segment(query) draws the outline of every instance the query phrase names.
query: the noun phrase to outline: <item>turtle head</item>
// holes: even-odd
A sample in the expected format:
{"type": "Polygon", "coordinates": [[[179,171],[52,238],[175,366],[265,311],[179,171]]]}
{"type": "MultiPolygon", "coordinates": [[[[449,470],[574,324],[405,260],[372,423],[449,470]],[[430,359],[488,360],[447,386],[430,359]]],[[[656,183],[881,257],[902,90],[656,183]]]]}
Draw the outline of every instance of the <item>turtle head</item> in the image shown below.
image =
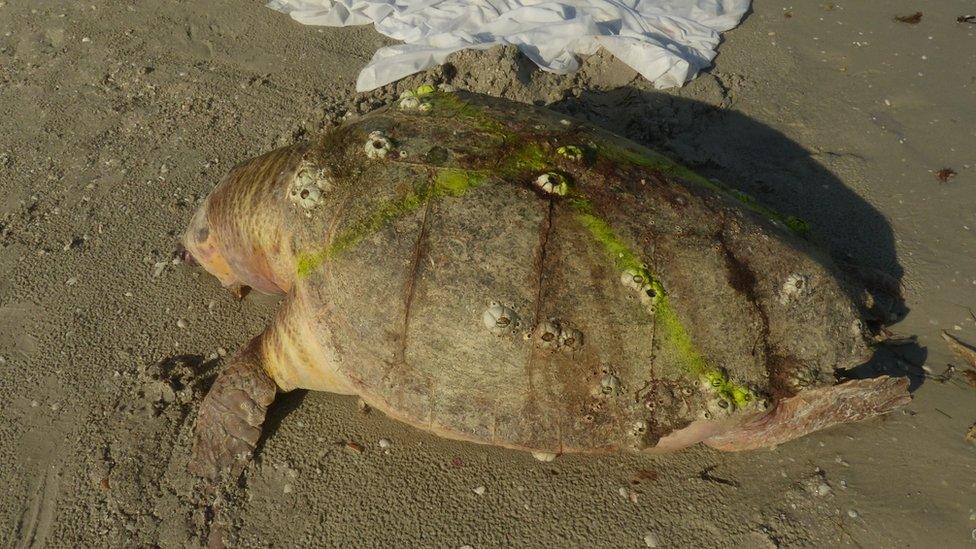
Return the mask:
{"type": "Polygon", "coordinates": [[[266,293],[279,293],[290,288],[293,268],[283,214],[290,205],[283,202],[285,182],[293,178],[297,156],[295,147],[287,147],[258,157],[236,166],[210,194],[192,218],[183,238],[183,244],[188,256],[228,287],[245,285],[266,293]]]}
{"type": "Polygon", "coordinates": [[[202,266],[205,270],[220,280],[224,286],[231,286],[241,283],[233,273],[224,255],[221,251],[216,236],[211,229],[207,214],[207,204],[203,204],[194,215],[183,237],[183,246],[185,253],[184,261],[189,264],[202,266]]]}

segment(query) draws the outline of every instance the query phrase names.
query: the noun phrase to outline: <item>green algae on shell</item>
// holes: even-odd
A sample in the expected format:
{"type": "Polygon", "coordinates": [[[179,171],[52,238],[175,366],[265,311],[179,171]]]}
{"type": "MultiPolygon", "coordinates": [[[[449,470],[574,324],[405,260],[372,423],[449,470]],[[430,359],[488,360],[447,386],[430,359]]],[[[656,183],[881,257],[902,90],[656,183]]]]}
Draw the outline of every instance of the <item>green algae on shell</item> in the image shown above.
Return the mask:
{"type": "Polygon", "coordinates": [[[373,211],[367,218],[357,221],[352,227],[337,234],[323,250],[299,253],[297,261],[297,274],[301,277],[307,276],[324,262],[335,257],[377,231],[389,223],[419,209],[429,200],[447,196],[461,196],[470,189],[481,185],[489,180],[485,174],[471,170],[440,168],[435,177],[432,185],[424,185],[423,191],[410,190],[397,200],[385,202],[373,211]]]}

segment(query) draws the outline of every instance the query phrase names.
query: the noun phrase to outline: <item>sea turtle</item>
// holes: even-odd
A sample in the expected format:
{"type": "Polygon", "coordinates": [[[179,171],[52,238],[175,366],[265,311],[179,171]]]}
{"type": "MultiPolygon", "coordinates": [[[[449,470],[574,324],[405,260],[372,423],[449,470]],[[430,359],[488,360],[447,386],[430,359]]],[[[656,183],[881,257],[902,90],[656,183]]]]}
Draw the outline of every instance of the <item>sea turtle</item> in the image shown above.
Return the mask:
{"type": "Polygon", "coordinates": [[[311,139],[238,164],[208,197],[193,218],[184,238],[185,251],[225,285],[286,294],[274,322],[229,361],[200,405],[189,469],[207,478],[244,467],[259,438],[264,417],[277,392],[301,388],[359,395],[368,405],[406,423],[445,437],[529,451],[544,460],[566,452],[667,451],[701,442],[724,451],[771,446],[831,425],[883,414],[910,401],[906,380],[887,377],[839,381],[838,374],[865,362],[872,353],[856,290],[829,257],[804,238],[808,227],[634,143],[545,109],[480,95],[422,87],[392,104],[311,139]]]}

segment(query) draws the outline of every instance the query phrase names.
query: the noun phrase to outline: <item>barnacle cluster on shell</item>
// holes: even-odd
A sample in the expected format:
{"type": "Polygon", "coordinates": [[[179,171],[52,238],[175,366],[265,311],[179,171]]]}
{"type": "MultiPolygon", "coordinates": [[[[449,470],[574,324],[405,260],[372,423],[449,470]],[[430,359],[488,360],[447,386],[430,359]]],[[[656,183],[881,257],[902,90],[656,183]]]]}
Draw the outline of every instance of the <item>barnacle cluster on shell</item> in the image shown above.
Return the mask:
{"type": "Polygon", "coordinates": [[[621,280],[622,284],[636,292],[642,304],[652,311],[655,307],[660,297],[652,281],[647,273],[637,269],[625,269],[621,275],[621,280]]]}
{"type": "MultiPolygon", "coordinates": [[[[425,97],[434,92],[435,88],[430,85],[423,85],[413,90],[408,90],[401,93],[398,103],[398,108],[405,111],[416,110],[422,112],[427,112],[431,110],[433,106],[429,99],[425,97]]],[[[453,87],[442,85],[438,87],[443,91],[453,91],[453,87]]]]}
{"type": "Polygon", "coordinates": [[[556,318],[550,318],[538,324],[535,328],[530,336],[540,348],[556,350],[554,349],[560,349],[568,351],[574,351],[580,349],[583,344],[583,335],[580,330],[567,326],[563,326],[556,318]]]}
{"type": "Polygon", "coordinates": [[[486,328],[492,333],[499,336],[503,335],[516,333],[521,327],[521,320],[518,314],[512,309],[496,302],[491,302],[486,310],[482,313],[482,321],[486,328]]]}
{"type": "Polygon", "coordinates": [[[430,101],[421,98],[411,94],[412,95],[401,96],[398,105],[399,109],[402,110],[409,111],[414,110],[422,112],[429,112],[432,108],[430,101]]]}
{"type": "Polygon", "coordinates": [[[364,148],[367,157],[371,159],[381,159],[386,157],[392,149],[392,141],[381,131],[373,131],[368,136],[364,148]]]}
{"type": "Polygon", "coordinates": [[[321,202],[325,193],[331,189],[331,182],[325,175],[323,170],[317,170],[312,165],[304,163],[297,169],[287,191],[289,200],[303,209],[309,211],[317,207],[321,202]]]}
{"type": "Polygon", "coordinates": [[[745,409],[756,409],[765,410],[768,404],[765,398],[761,397],[754,389],[744,385],[731,382],[723,371],[706,373],[701,376],[701,385],[706,396],[704,408],[699,412],[699,417],[706,419],[716,419],[729,416],[737,411],[745,409]]]}
{"type": "Polygon", "coordinates": [[[569,184],[565,176],[554,172],[547,172],[538,176],[535,180],[535,185],[545,193],[560,196],[565,196],[569,190],[569,184]]]}
{"type": "Polygon", "coordinates": [[[643,399],[646,410],[654,411],[660,408],[665,409],[672,407],[678,399],[673,391],[668,386],[660,385],[644,395],[643,399]]]}

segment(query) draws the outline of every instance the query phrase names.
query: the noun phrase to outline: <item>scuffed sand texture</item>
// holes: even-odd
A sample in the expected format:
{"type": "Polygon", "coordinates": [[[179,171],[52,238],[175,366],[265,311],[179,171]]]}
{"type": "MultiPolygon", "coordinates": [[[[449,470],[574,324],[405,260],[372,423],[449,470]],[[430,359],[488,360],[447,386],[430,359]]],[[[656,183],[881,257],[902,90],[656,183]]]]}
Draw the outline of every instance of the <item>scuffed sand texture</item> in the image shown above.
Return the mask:
{"type": "Polygon", "coordinates": [[[0,547],[197,546],[210,531],[240,546],[644,546],[653,544],[715,546],[967,546],[976,523],[976,449],[962,437],[976,418],[976,394],[960,380],[923,379],[923,364],[937,377],[953,359],[938,337],[942,328],[970,344],[976,341],[976,237],[976,26],[955,21],[973,7],[969,2],[796,4],[788,9],[758,0],[742,26],[727,35],[713,70],[674,94],[657,93],[608,56],[596,55],[570,78],[541,73],[509,49],[459,54],[452,65],[362,97],[352,94],[355,75],[383,39],[367,28],[319,29],[300,26],[254,2],[83,2],[0,0],[0,464],[0,547]],[[909,312],[896,331],[919,336],[919,344],[884,352],[876,372],[909,373],[918,389],[912,406],[883,420],[832,429],[771,450],[727,455],[703,448],[657,457],[568,457],[544,464],[522,453],[445,441],[358,408],[355,398],[299,392],[281,396],[270,416],[267,436],[244,480],[207,506],[185,469],[196,406],[224,358],[262,329],[275,307],[274,300],[254,295],[238,303],[210,277],[172,262],[177,239],[200,200],[233,164],[375,106],[425,79],[519,100],[544,103],[670,153],[693,167],[814,224],[816,236],[836,255],[887,271],[903,281],[909,312]],[[893,20],[924,9],[917,25],[893,20]],[[958,173],[943,184],[935,174],[944,167],[958,173]]]}

